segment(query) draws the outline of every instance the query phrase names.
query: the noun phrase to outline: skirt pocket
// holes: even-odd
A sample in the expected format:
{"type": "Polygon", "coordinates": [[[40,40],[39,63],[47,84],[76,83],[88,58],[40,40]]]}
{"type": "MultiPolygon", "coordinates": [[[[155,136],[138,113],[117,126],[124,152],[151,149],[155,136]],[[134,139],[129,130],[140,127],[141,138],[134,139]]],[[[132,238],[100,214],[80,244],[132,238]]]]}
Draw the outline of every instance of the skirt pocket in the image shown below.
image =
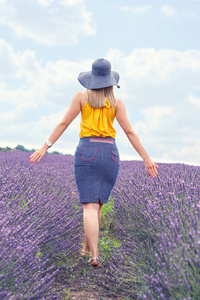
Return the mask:
{"type": "Polygon", "coordinates": [[[117,150],[111,150],[111,158],[114,162],[118,162],[119,160],[119,154],[117,150]]]}
{"type": "Polygon", "coordinates": [[[83,147],[82,145],[80,153],[80,158],[85,161],[87,161],[94,160],[96,157],[97,152],[97,148],[89,147],[83,147]]]}

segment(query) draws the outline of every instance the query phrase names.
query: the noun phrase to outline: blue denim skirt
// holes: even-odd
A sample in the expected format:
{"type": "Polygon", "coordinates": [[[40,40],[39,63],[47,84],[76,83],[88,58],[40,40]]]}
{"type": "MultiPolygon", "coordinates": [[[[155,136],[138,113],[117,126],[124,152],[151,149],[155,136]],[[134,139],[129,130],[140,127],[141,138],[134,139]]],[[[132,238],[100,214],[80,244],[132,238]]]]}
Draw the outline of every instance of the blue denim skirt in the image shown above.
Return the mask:
{"type": "Polygon", "coordinates": [[[107,203],[109,197],[118,175],[119,167],[119,153],[114,139],[110,137],[103,138],[101,137],[85,137],[80,139],[79,143],[76,149],[75,156],[74,170],[75,176],[76,181],[79,193],[79,203],[107,203]]]}

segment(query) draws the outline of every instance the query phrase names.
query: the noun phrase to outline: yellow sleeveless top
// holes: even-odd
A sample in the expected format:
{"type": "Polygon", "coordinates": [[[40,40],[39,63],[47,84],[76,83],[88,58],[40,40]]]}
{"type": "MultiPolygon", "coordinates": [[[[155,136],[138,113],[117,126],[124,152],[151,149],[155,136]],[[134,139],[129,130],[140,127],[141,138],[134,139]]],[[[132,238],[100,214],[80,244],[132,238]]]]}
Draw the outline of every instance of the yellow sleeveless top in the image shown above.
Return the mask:
{"type": "Polygon", "coordinates": [[[106,98],[104,106],[100,108],[96,108],[92,107],[86,102],[82,108],[81,113],[80,131],[79,136],[80,138],[85,137],[94,136],[107,137],[109,136],[115,138],[116,134],[116,132],[114,128],[113,129],[113,124],[115,116],[115,110],[113,106],[111,108],[110,105],[109,100],[106,98]]]}

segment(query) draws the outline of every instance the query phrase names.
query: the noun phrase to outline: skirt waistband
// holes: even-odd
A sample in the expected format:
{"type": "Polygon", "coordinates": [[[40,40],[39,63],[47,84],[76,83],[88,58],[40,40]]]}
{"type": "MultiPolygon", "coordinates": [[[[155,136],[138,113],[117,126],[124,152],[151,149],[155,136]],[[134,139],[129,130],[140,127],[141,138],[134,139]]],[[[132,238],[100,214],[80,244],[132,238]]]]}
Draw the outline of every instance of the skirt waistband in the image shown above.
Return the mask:
{"type": "Polygon", "coordinates": [[[84,137],[79,139],[81,140],[79,141],[85,142],[83,141],[88,142],[95,142],[106,143],[113,144],[115,143],[115,139],[111,137],[84,137]]]}

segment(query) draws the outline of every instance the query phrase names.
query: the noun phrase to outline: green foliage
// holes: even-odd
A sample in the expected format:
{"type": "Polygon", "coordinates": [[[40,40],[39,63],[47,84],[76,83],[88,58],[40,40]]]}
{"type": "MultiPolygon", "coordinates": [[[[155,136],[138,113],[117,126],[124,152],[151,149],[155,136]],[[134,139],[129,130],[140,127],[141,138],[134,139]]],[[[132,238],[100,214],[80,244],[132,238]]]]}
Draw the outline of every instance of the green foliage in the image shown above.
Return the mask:
{"type": "Polygon", "coordinates": [[[62,155],[62,153],[57,151],[50,152],[53,154],[57,154],[62,155]]]}
{"type": "Polygon", "coordinates": [[[43,257],[45,255],[39,250],[38,250],[35,256],[38,257],[43,257]]]}
{"type": "MultiPolygon", "coordinates": [[[[19,150],[17,151],[30,152],[34,152],[37,150],[33,148],[30,150],[26,148],[22,145],[18,144],[20,145],[17,145],[14,149],[19,150]]],[[[68,156],[72,156],[72,154],[63,154],[62,152],[56,151],[51,151],[53,152],[48,152],[45,154],[55,154],[68,156]]],[[[9,147],[7,146],[5,147],[0,147],[0,151],[12,151],[13,149],[9,147]]]]}
{"type": "Polygon", "coordinates": [[[7,146],[6,149],[6,150],[11,151],[13,149],[7,146]]]}
{"type": "Polygon", "coordinates": [[[14,148],[20,151],[27,152],[35,152],[36,151],[33,147],[31,150],[27,149],[22,145],[18,145],[14,148]]]}
{"type": "Polygon", "coordinates": [[[101,222],[100,227],[102,231],[106,231],[108,232],[112,226],[114,219],[113,202],[113,200],[110,195],[108,202],[106,203],[108,204],[104,204],[102,208],[101,217],[101,222]]]}
{"type": "Polygon", "coordinates": [[[65,297],[65,300],[70,299],[71,293],[70,287],[66,292],[66,288],[65,291],[67,294],[65,297]]]}
{"type": "Polygon", "coordinates": [[[0,151],[11,151],[13,149],[7,146],[5,148],[1,147],[0,146],[0,151]]]}
{"type": "Polygon", "coordinates": [[[22,145],[17,145],[15,148],[20,151],[29,151],[22,145]]]}
{"type": "Polygon", "coordinates": [[[113,211],[112,207],[113,205],[113,200],[110,195],[108,202],[106,202],[108,203],[103,205],[101,215],[103,220],[105,218],[106,214],[114,212],[113,211]]]}

